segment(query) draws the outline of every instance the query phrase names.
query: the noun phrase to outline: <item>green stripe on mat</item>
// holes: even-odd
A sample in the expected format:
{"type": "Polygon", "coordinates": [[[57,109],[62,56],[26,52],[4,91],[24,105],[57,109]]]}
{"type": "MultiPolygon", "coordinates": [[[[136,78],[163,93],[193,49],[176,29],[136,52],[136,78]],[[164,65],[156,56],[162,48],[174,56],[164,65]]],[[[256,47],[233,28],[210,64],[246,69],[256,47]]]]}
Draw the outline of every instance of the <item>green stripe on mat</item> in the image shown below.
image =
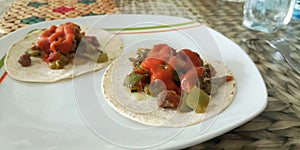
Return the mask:
{"type": "Polygon", "coordinates": [[[0,63],[0,70],[2,68],[4,64],[4,60],[6,55],[5,55],[1,58],[0,63]]]}
{"type": "Polygon", "coordinates": [[[125,31],[140,30],[154,29],[167,28],[181,26],[186,25],[193,24],[197,22],[191,21],[189,22],[180,23],[176,24],[164,25],[153,26],[145,27],[140,27],[124,28],[104,28],[104,30],[111,31],[125,31]]]}

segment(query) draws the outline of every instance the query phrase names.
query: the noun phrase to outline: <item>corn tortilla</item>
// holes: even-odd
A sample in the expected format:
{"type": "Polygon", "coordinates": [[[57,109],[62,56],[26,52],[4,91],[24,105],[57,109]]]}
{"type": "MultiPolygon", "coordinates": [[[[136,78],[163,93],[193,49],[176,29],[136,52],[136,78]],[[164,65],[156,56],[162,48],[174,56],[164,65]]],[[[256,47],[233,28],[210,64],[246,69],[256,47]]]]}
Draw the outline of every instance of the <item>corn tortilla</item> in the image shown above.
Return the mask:
{"type": "MultiPolygon", "coordinates": [[[[176,110],[166,109],[158,107],[156,97],[146,96],[145,94],[141,94],[144,96],[135,96],[129,92],[127,88],[122,85],[126,76],[132,71],[132,67],[131,63],[128,59],[131,57],[135,57],[135,51],[132,51],[122,56],[117,59],[107,68],[103,78],[102,87],[102,91],[109,105],[116,111],[125,117],[140,123],[147,125],[153,126],[176,127],[181,127],[193,125],[208,119],[212,117],[217,115],[224,110],[230,105],[233,100],[236,93],[236,81],[234,80],[227,82],[221,86],[218,90],[217,94],[213,95],[210,101],[205,113],[196,113],[193,111],[185,113],[180,112],[176,110]]],[[[218,70],[225,70],[216,74],[216,76],[232,75],[228,68],[220,62],[212,60],[210,63],[215,69],[218,73],[218,70]]]]}
{"type": "Polygon", "coordinates": [[[74,65],[70,64],[66,65],[63,69],[50,69],[47,63],[40,58],[36,57],[31,57],[32,62],[30,66],[26,67],[22,67],[18,62],[19,57],[24,54],[24,52],[32,46],[32,43],[36,42],[42,30],[38,30],[30,33],[26,35],[23,39],[17,42],[11,46],[6,56],[5,61],[5,68],[8,73],[10,77],[16,80],[28,82],[55,82],[64,79],[72,78],[88,72],[96,71],[104,67],[109,64],[115,59],[117,58],[123,49],[123,42],[119,37],[108,32],[104,30],[99,29],[92,31],[94,37],[95,35],[100,44],[101,48],[103,52],[107,53],[109,61],[102,63],[98,63],[91,61],[85,63],[80,65],[74,65]]]}

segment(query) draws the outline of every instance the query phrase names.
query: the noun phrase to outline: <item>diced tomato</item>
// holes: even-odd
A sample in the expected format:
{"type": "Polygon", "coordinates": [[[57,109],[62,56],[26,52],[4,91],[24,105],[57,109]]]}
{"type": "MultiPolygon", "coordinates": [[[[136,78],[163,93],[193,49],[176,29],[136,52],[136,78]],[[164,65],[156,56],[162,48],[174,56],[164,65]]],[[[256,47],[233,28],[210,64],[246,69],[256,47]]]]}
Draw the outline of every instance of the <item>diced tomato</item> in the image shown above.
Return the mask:
{"type": "Polygon", "coordinates": [[[177,57],[175,56],[171,56],[173,57],[170,57],[169,61],[168,59],[167,68],[170,70],[175,70],[176,68],[177,61],[177,57]]]}
{"type": "Polygon", "coordinates": [[[184,67],[181,68],[184,68],[185,70],[189,70],[194,67],[201,67],[203,66],[203,62],[198,54],[188,49],[184,49],[180,51],[177,54],[178,58],[185,62],[185,63],[184,67]]]}
{"type": "Polygon", "coordinates": [[[49,43],[47,38],[40,38],[39,41],[36,42],[36,45],[39,49],[48,54],[49,52],[50,47],[50,43],[49,43]]]}
{"type": "Polygon", "coordinates": [[[57,52],[53,52],[52,54],[51,52],[48,58],[49,63],[50,62],[58,59],[61,55],[61,54],[57,52]]]}
{"type": "Polygon", "coordinates": [[[225,78],[226,78],[226,82],[229,82],[233,80],[234,79],[233,76],[230,76],[226,75],[225,78]]]}
{"type": "Polygon", "coordinates": [[[177,92],[179,92],[179,89],[172,79],[172,72],[168,70],[164,69],[160,69],[158,70],[151,75],[151,82],[154,82],[154,80],[160,80],[164,83],[166,88],[165,90],[173,90],[177,92]]]}
{"type": "Polygon", "coordinates": [[[54,33],[50,36],[49,36],[48,40],[50,43],[54,41],[58,41],[58,39],[66,38],[64,36],[66,35],[62,32],[56,32],[54,33]]]}
{"type": "Polygon", "coordinates": [[[149,71],[151,73],[156,72],[154,71],[158,68],[161,68],[164,63],[164,61],[160,59],[154,58],[148,58],[144,59],[141,65],[142,68],[149,71]]]}
{"type": "Polygon", "coordinates": [[[134,72],[139,74],[144,75],[145,73],[143,70],[139,69],[134,69],[134,72]]]}
{"type": "Polygon", "coordinates": [[[149,57],[160,59],[165,61],[169,60],[170,57],[176,54],[175,50],[174,50],[166,44],[156,44],[158,45],[154,45],[152,49],[148,54],[147,57],[148,57],[151,58],[149,57]]]}
{"type": "Polygon", "coordinates": [[[166,86],[166,90],[173,90],[177,92],[179,92],[179,89],[175,83],[172,79],[173,74],[172,70],[169,70],[164,67],[165,61],[161,60],[162,59],[152,58],[145,58],[140,66],[144,69],[150,72],[151,78],[151,82],[154,82],[154,80],[161,80],[166,86]]]}
{"type": "Polygon", "coordinates": [[[181,89],[185,91],[190,92],[190,91],[196,84],[196,87],[199,83],[200,85],[200,79],[205,71],[206,70],[202,67],[196,67],[192,69],[185,73],[181,78],[181,89]]]}

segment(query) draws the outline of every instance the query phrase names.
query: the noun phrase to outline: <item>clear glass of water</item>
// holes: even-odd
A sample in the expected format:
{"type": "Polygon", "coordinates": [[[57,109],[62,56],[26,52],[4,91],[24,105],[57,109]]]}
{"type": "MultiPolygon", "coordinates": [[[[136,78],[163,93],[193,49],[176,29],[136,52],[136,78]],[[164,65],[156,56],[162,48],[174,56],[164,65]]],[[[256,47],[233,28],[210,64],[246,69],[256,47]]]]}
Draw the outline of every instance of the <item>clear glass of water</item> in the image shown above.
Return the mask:
{"type": "Polygon", "coordinates": [[[295,2],[295,0],[245,0],[244,9],[243,26],[248,28],[251,29],[261,31],[267,33],[273,33],[283,26],[289,23],[290,19],[291,19],[295,2]]]}

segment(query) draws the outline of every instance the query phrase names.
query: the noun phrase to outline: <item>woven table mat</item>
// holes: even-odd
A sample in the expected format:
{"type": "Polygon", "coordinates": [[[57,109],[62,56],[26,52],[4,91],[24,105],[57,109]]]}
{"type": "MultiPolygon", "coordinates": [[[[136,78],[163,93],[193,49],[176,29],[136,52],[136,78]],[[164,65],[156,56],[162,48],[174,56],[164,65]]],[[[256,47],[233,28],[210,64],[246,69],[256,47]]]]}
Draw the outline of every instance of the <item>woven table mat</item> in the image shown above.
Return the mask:
{"type": "Polygon", "coordinates": [[[149,14],[158,15],[177,16],[187,18],[201,23],[205,25],[209,25],[202,14],[193,14],[190,10],[191,7],[193,7],[192,5],[188,6],[185,4],[191,4],[181,0],[114,0],[120,13],[123,14],[149,14]]]}
{"type": "MultiPolygon", "coordinates": [[[[300,40],[300,22],[292,20],[290,24],[275,34],[268,35],[258,32],[249,30],[241,26],[242,20],[243,3],[225,2],[221,0],[113,0],[115,2],[107,1],[112,9],[104,13],[147,14],[154,14],[178,16],[189,18],[207,25],[221,33],[239,45],[251,58],[261,73],[265,81],[268,92],[268,105],[264,112],[255,118],[243,125],[225,134],[203,143],[191,147],[186,149],[280,149],[300,149],[300,123],[299,119],[300,115],[300,75],[296,73],[276,51],[268,46],[265,42],[254,39],[261,38],[276,37],[278,36],[286,38],[289,42],[292,50],[291,56],[296,60],[300,60],[300,40]]],[[[18,1],[17,4],[22,3],[28,7],[28,1],[18,1]]],[[[80,16],[86,15],[92,12],[82,13],[79,12],[80,16]]],[[[70,17],[65,13],[62,18],[70,17]]],[[[7,27],[10,33],[13,29],[7,27]]],[[[4,14],[11,12],[10,9],[4,14]]],[[[18,17],[20,21],[24,18],[18,17]]],[[[14,20],[12,24],[19,20],[14,20]]],[[[94,11],[94,13],[103,13],[94,11]]],[[[50,18],[44,20],[51,20],[51,16],[50,18]]]]}
{"type": "Polygon", "coordinates": [[[13,3],[2,16],[0,27],[0,32],[5,34],[13,31],[19,28],[32,24],[43,21],[71,18],[80,17],[84,16],[106,14],[115,13],[117,10],[113,1],[109,0],[18,0],[13,3]]]}

